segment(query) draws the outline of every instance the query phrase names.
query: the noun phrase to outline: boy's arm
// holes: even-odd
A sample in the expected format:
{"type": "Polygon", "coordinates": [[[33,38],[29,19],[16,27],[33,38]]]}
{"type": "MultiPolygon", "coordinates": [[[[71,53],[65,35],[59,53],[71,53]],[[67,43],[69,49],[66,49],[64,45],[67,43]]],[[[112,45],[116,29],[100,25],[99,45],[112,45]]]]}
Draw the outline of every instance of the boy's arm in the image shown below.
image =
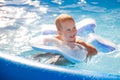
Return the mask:
{"type": "Polygon", "coordinates": [[[58,46],[62,45],[60,44],[62,43],[53,36],[49,36],[49,37],[44,38],[43,42],[45,45],[49,45],[50,44],[51,45],[58,46]]]}
{"type": "Polygon", "coordinates": [[[97,52],[96,48],[89,44],[82,41],[80,41],[76,42],[82,45],[87,49],[88,53],[87,57],[90,57],[97,54],[97,52]]]}

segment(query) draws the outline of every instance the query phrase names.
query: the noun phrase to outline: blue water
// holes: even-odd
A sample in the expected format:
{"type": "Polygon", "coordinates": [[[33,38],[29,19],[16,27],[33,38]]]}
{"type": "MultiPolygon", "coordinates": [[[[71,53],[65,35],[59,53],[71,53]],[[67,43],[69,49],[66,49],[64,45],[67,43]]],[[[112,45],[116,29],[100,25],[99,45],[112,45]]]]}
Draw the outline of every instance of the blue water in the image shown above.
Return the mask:
{"type": "Polygon", "coordinates": [[[116,51],[111,53],[111,54],[98,53],[98,55],[94,56],[91,60],[86,63],[74,64],[76,65],[63,66],[66,68],[77,70],[82,70],[80,69],[86,70],[90,70],[100,72],[111,73],[120,74],[120,63],[119,65],[120,59],[120,35],[119,37],[120,25],[120,0],[18,0],[20,1],[14,0],[1,0],[0,3],[0,52],[13,55],[24,55],[25,58],[29,58],[37,51],[33,51],[29,45],[28,41],[33,37],[38,36],[39,36],[41,32],[41,26],[45,24],[54,24],[54,19],[61,13],[65,13],[69,14],[75,18],[76,23],[85,18],[93,18],[97,21],[97,26],[95,30],[95,33],[100,36],[111,41],[117,45],[117,49],[116,51]]]}

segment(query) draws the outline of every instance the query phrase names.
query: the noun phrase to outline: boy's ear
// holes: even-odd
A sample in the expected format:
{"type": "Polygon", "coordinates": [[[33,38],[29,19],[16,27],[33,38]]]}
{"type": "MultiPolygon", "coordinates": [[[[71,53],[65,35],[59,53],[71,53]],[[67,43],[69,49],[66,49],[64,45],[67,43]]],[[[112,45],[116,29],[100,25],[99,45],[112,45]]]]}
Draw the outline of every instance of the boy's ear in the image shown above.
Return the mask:
{"type": "Polygon", "coordinates": [[[61,35],[61,31],[57,30],[57,32],[60,36],[61,35]]]}

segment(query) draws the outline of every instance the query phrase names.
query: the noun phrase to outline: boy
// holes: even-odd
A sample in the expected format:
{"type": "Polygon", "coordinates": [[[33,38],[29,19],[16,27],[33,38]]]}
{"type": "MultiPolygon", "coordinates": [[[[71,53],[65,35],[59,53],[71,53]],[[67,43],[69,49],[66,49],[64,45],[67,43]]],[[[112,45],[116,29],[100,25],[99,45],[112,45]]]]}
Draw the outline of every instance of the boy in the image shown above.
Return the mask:
{"type": "MultiPolygon", "coordinates": [[[[91,45],[87,43],[86,43],[80,39],[76,36],[77,30],[76,28],[74,19],[69,15],[67,14],[62,14],[58,16],[55,21],[56,26],[58,35],[53,36],[54,38],[63,43],[69,46],[71,49],[74,48],[74,43],[80,44],[86,48],[88,52],[87,57],[87,58],[92,56],[96,54],[97,54],[97,50],[91,45]]],[[[57,55],[57,59],[53,57],[54,58],[50,60],[50,63],[55,62],[59,62],[59,58],[62,57],[57,55]]],[[[59,43],[53,39],[46,39],[45,42],[53,42],[57,44],[59,47],[59,43]]],[[[36,55],[35,57],[37,57],[36,55]]]]}
{"type": "Polygon", "coordinates": [[[77,32],[74,19],[69,15],[65,14],[62,14],[57,17],[55,22],[57,30],[58,35],[57,35],[54,37],[64,42],[69,43],[69,44],[67,45],[72,46],[71,44],[73,43],[77,43],[82,45],[87,49],[88,53],[87,57],[90,57],[96,54],[97,54],[97,50],[91,45],[86,43],[78,38],[76,35],[77,32]]]}

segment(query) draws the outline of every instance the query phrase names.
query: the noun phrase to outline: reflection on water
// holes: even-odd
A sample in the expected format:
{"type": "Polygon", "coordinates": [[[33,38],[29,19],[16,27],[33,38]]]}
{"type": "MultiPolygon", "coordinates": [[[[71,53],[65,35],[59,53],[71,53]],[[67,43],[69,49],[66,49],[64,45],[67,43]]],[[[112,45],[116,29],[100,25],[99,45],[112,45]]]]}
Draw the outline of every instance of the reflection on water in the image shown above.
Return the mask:
{"type": "Polygon", "coordinates": [[[119,53],[120,53],[119,47],[120,41],[120,37],[118,34],[120,30],[119,25],[120,25],[119,21],[120,23],[120,1],[113,1],[113,0],[110,2],[107,1],[103,3],[97,1],[81,0],[55,0],[8,0],[1,0],[0,3],[0,50],[1,52],[6,51],[12,54],[19,54],[22,52],[31,50],[31,48],[29,45],[28,41],[34,36],[34,37],[40,35],[40,33],[41,25],[48,24],[54,24],[54,20],[58,14],[63,13],[67,13],[73,16],[74,17],[76,22],[80,21],[81,19],[88,18],[93,18],[96,20],[97,24],[96,31],[95,29],[96,34],[100,35],[103,37],[108,39],[112,41],[118,45],[118,50],[115,52],[111,54],[106,54],[100,53],[96,56],[89,62],[88,63],[78,64],[74,65],[74,69],[78,69],[79,68],[83,69],[87,69],[99,71],[101,70],[103,73],[106,68],[106,72],[116,73],[120,73],[119,63],[120,61],[120,57],[119,53]],[[108,7],[104,4],[109,3],[108,7]]]}

